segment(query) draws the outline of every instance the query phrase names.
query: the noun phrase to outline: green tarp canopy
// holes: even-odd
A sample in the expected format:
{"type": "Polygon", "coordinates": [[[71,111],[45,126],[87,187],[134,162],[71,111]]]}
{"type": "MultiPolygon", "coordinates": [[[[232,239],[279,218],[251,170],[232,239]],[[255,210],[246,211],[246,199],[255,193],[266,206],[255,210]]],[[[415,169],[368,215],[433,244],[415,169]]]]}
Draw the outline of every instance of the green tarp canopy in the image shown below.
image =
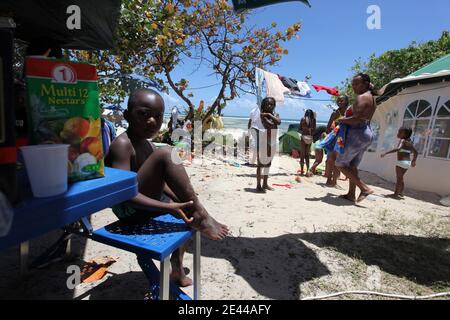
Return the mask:
{"type": "Polygon", "coordinates": [[[274,4],[285,2],[299,1],[310,7],[311,7],[308,0],[232,0],[233,4],[234,10],[238,12],[242,11],[246,9],[252,9],[274,4]]]}
{"type": "Polygon", "coordinates": [[[300,142],[301,136],[298,132],[294,131],[288,131],[287,133],[283,135],[279,138],[280,146],[280,152],[284,153],[288,153],[290,154],[292,150],[300,150],[300,142]]]}

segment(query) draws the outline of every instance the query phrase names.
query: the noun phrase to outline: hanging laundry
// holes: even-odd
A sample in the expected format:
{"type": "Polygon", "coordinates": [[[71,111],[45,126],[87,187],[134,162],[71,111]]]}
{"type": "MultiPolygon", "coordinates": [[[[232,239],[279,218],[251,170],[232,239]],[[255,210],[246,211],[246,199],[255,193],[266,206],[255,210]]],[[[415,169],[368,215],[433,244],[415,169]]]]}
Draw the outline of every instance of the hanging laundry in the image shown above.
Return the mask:
{"type": "Polygon", "coordinates": [[[283,76],[278,75],[279,79],[282,81],[283,85],[291,91],[298,92],[299,92],[299,89],[297,85],[297,81],[293,79],[288,78],[283,76]]]}
{"type": "Polygon", "coordinates": [[[264,70],[263,70],[259,68],[255,68],[255,83],[256,87],[257,103],[258,107],[262,106],[261,105],[262,99],[262,87],[265,75],[264,74],[264,70]]]}
{"type": "Polygon", "coordinates": [[[267,97],[273,97],[276,101],[278,103],[284,103],[284,94],[286,93],[290,93],[290,90],[285,87],[277,75],[266,71],[262,71],[264,72],[264,76],[266,81],[267,97]]]}
{"type": "Polygon", "coordinates": [[[320,90],[324,90],[329,94],[335,96],[340,96],[340,94],[338,90],[337,89],[324,86],[318,85],[313,84],[313,86],[317,92],[322,91],[320,90]]]}
{"type": "Polygon", "coordinates": [[[311,93],[312,91],[308,84],[306,82],[302,82],[300,81],[296,83],[299,89],[299,93],[301,96],[310,98],[311,97],[311,93]]]}

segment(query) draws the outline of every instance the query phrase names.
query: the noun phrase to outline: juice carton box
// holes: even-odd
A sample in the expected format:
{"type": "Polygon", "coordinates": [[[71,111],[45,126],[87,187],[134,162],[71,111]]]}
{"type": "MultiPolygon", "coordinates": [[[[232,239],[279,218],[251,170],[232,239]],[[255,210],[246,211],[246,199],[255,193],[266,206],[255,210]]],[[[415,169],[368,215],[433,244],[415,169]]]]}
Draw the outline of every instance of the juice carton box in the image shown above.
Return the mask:
{"type": "Polygon", "coordinates": [[[96,69],[94,65],[70,62],[37,57],[28,57],[25,63],[28,101],[28,112],[30,123],[30,129],[31,141],[36,144],[49,143],[58,143],[69,144],[69,154],[68,177],[70,182],[96,178],[104,176],[104,157],[102,148],[101,119],[101,112],[99,102],[99,94],[96,69]]]}

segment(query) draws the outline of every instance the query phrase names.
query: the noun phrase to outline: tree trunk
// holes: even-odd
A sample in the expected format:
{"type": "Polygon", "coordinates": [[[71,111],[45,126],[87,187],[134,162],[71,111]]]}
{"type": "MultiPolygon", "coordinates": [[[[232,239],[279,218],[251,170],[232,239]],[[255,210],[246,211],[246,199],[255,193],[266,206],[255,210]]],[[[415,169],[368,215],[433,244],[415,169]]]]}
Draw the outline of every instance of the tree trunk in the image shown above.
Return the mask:
{"type": "Polygon", "coordinates": [[[186,102],[187,106],[188,104],[189,111],[185,119],[186,120],[188,119],[192,121],[193,120],[194,112],[194,106],[192,102],[185,96],[184,95],[182,91],[176,86],[171,77],[170,72],[166,69],[164,69],[166,77],[170,86],[181,99],[186,102]]]}

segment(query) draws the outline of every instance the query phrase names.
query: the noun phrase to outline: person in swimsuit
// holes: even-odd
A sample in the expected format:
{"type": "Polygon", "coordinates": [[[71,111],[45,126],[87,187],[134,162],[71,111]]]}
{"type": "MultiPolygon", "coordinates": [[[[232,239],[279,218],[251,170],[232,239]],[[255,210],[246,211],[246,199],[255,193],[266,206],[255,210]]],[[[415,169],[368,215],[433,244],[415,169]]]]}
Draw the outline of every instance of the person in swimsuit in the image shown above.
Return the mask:
{"type": "MultiPolygon", "coordinates": [[[[326,131],[328,135],[333,129],[335,129],[341,119],[350,115],[346,114],[346,111],[349,105],[349,98],[345,95],[341,95],[337,100],[337,104],[339,108],[331,114],[327,127],[326,131]]],[[[336,152],[331,152],[327,154],[326,167],[326,171],[325,176],[326,174],[327,180],[326,185],[330,187],[337,187],[337,179],[339,178],[340,172],[335,165],[337,154],[336,152]]]]}
{"type": "Polygon", "coordinates": [[[304,116],[300,121],[299,132],[301,133],[300,150],[300,168],[298,171],[302,176],[305,172],[303,169],[306,161],[306,176],[309,177],[313,175],[310,171],[310,160],[311,146],[313,142],[313,136],[316,129],[316,121],[314,113],[311,109],[307,109],[304,116]]]}
{"type": "Polygon", "coordinates": [[[348,125],[346,136],[345,146],[343,154],[338,153],[335,164],[338,168],[349,180],[349,190],[347,194],[340,197],[353,202],[361,202],[368,196],[375,192],[359,178],[358,171],[358,167],[367,148],[371,145],[373,138],[373,133],[370,126],[370,122],[376,110],[375,92],[369,76],[361,72],[353,78],[352,83],[353,90],[356,95],[356,100],[352,107],[352,115],[341,119],[340,123],[348,125]],[[361,190],[359,197],[356,199],[356,186],[361,190]]]}
{"type": "MultiPolygon", "coordinates": [[[[130,123],[127,131],[118,136],[111,144],[108,155],[105,160],[106,165],[114,168],[136,172],[138,183],[138,195],[128,201],[112,207],[113,211],[122,223],[131,224],[144,222],[158,214],[169,213],[182,219],[191,227],[199,231],[205,236],[213,240],[220,240],[228,235],[228,227],[218,222],[208,214],[207,210],[201,204],[191,184],[188,176],[183,166],[172,161],[172,148],[157,149],[148,139],[154,137],[160,129],[163,121],[164,109],[164,100],[156,91],[149,89],[138,89],[131,94],[128,103],[128,108],[124,112],[124,118],[130,123]],[[168,196],[172,201],[166,201],[168,196]]],[[[185,247],[174,252],[171,258],[172,268],[171,278],[181,286],[187,286],[193,283],[185,274],[182,262],[185,247]]]]}
{"type": "Polygon", "coordinates": [[[410,167],[416,167],[416,162],[418,155],[418,153],[413,144],[411,140],[412,133],[412,129],[404,127],[401,127],[398,132],[397,136],[400,140],[397,148],[382,154],[381,157],[382,158],[389,154],[397,152],[396,175],[397,179],[395,191],[392,197],[396,199],[401,199],[405,196],[403,195],[404,187],[404,176],[410,167]],[[411,162],[411,153],[413,153],[413,158],[411,162]]]}

